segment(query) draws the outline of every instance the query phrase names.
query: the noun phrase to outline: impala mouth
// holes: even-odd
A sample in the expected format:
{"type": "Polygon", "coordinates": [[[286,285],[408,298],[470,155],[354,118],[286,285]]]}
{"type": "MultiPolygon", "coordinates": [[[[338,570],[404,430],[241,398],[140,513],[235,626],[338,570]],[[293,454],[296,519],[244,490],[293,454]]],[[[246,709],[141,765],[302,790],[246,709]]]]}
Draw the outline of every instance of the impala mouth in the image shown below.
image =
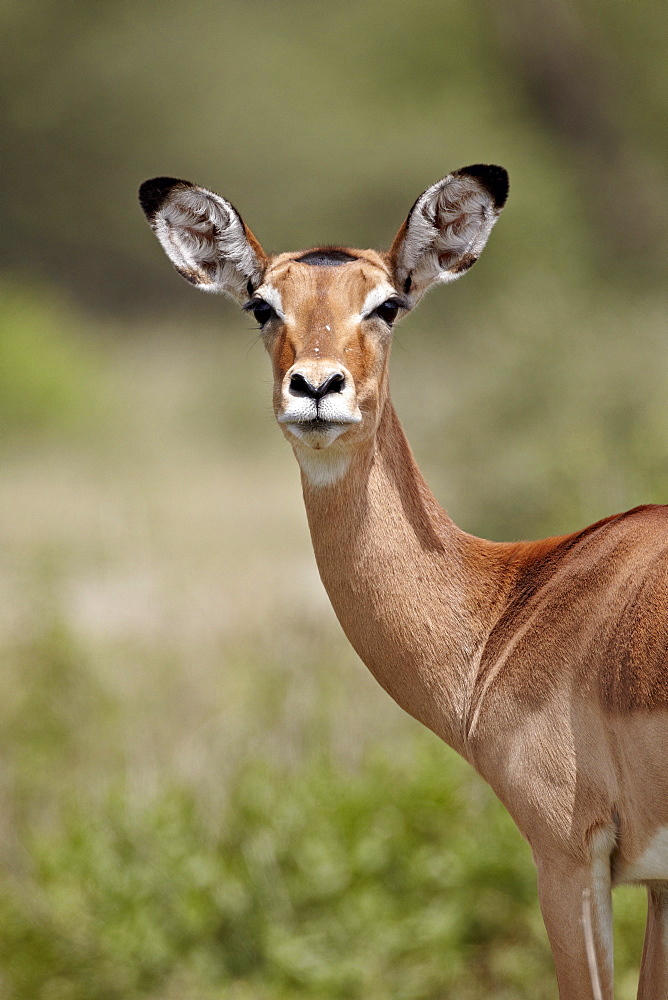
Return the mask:
{"type": "Polygon", "coordinates": [[[349,417],[326,419],[320,416],[309,417],[286,413],[278,416],[278,422],[303,443],[317,449],[327,448],[352,426],[361,422],[361,415],[349,417]]]}
{"type": "Polygon", "coordinates": [[[361,417],[352,417],[328,419],[320,416],[314,417],[302,417],[293,415],[294,414],[283,414],[278,417],[278,422],[289,426],[296,425],[306,429],[316,430],[319,429],[326,429],[335,426],[339,426],[343,427],[361,422],[361,417]]]}
{"type": "Polygon", "coordinates": [[[334,426],[341,426],[341,422],[335,421],[329,421],[319,417],[308,420],[298,421],[297,422],[301,429],[310,432],[323,432],[327,431],[334,426]]]}
{"type": "Polygon", "coordinates": [[[279,423],[289,425],[297,425],[305,429],[316,430],[339,426],[343,427],[360,423],[363,418],[358,408],[354,413],[336,411],[336,409],[317,405],[306,408],[302,407],[289,407],[277,416],[279,423]]]}

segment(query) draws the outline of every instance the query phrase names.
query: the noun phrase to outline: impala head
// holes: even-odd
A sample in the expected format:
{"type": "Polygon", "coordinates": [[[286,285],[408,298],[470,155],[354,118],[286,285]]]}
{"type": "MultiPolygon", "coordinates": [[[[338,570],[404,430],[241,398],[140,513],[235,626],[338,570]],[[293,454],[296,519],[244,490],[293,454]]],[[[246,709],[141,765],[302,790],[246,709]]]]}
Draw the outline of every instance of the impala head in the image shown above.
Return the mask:
{"type": "Polygon", "coordinates": [[[330,482],[343,472],[354,449],[375,435],[388,391],[387,370],[393,323],[414,307],[430,285],[459,278],[477,259],[506,200],[509,182],[505,170],[498,166],[474,165],[448,175],[426,190],[417,200],[387,253],[330,246],[269,257],[231,204],[211,191],[171,177],[148,180],[140,188],[140,202],[156,235],[178,272],[201,290],[226,293],[256,318],[272,361],[274,376],[274,409],[280,426],[293,447],[307,476],[314,482],[330,482]]]}

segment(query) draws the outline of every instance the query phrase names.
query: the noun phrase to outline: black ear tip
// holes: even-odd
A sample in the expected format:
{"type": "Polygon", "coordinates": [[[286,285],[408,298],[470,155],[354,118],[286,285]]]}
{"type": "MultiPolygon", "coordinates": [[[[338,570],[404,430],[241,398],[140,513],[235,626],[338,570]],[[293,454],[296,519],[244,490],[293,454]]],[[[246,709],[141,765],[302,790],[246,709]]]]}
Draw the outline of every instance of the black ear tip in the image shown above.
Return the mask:
{"type": "Polygon", "coordinates": [[[144,181],[141,185],[138,193],[140,205],[150,221],[160,208],[174,187],[178,186],[191,187],[190,182],[175,178],[167,177],[158,177],[144,181]]]}
{"type": "Polygon", "coordinates": [[[505,204],[509,190],[509,179],[507,171],[502,167],[497,165],[475,164],[456,171],[456,175],[466,175],[476,178],[487,190],[493,198],[495,207],[500,210],[505,204]]]}

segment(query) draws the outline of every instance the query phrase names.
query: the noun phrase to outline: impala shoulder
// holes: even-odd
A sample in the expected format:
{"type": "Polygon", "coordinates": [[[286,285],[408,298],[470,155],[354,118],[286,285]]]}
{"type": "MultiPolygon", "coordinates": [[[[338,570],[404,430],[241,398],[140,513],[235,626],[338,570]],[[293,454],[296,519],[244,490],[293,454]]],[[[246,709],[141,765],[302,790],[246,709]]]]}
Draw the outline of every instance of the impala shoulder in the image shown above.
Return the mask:
{"type": "Polygon", "coordinates": [[[597,699],[605,711],[616,713],[668,709],[668,506],[646,505],[601,520],[576,533],[535,542],[521,543],[509,549],[508,572],[511,579],[505,600],[487,635],[474,685],[469,731],[477,725],[483,712],[511,717],[518,708],[538,710],[559,690],[566,697],[576,689],[597,699]]]}

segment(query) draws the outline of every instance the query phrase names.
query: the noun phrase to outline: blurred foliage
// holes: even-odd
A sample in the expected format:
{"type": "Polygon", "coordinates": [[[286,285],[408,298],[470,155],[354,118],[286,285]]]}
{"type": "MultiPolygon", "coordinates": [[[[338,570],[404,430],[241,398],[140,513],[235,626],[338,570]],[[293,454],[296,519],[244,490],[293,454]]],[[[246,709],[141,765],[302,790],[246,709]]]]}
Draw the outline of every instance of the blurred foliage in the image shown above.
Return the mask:
{"type": "Polygon", "coordinates": [[[446,171],[470,162],[502,162],[510,171],[513,190],[505,227],[505,251],[494,266],[507,284],[528,259],[538,258],[545,270],[620,264],[625,278],[655,269],[662,252],[657,247],[668,179],[661,132],[668,82],[662,42],[666,6],[659,0],[601,5],[589,0],[541,0],[540,4],[462,3],[426,0],[415,6],[395,0],[325,4],[294,0],[277,5],[261,0],[231,0],[223,4],[155,0],[44,4],[36,0],[9,1],[0,12],[5,49],[0,71],[4,188],[0,258],[5,268],[55,277],[95,304],[118,310],[185,301],[187,289],[167,280],[136,204],[136,187],[145,177],[168,173],[211,186],[232,200],[271,251],[329,242],[387,246],[417,194],[446,171]],[[608,227],[619,203],[626,211],[621,230],[608,227]],[[643,186],[652,197],[639,203],[638,192],[643,186]],[[637,173],[623,167],[627,160],[637,163],[637,173]],[[576,133],[570,123],[585,122],[576,133]]]}
{"type": "Polygon", "coordinates": [[[536,537],[567,532],[619,510],[650,502],[663,503],[668,497],[668,426],[664,396],[668,372],[666,306],[661,295],[634,294],[627,288],[604,288],[584,282],[571,282],[565,295],[530,272],[519,295],[480,305],[474,316],[454,291],[444,303],[448,313],[443,340],[417,344],[413,317],[396,331],[393,364],[394,399],[432,488],[456,522],[477,534],[499,539],[536,537]],[[526,302],[532,291],[537,303],[528,321],[526,302]],[[413,404],[418,385],[423,405],[419,410],[413,404]]]}
{"type": "Polygon", "coordinates": [[[11,438],[14,444],[28,433],[54,431],[70,436],[100,413],[97,397],[101,380],[101,366],[96,356],[91,338],[85,335],[83,322],[73,309],[51,292],[42,292],[6,283],[0,287],[0,439],[6,446],[11,438]]]}
{"type": "MultiPolygon", "coordinates": [[[[0,980],[6,1000],[123,1000],[221,997],[285,1000],[317,996],[323,1000],[481,998],[553,997],[551,962],[542,929],[529,853],[503,809],[462,763],[425,736],[397,754],[370,757],[352,772],[322,757],[286,774],[267,763],[246,766],[234,777],[223,822],[214,829],[203,822],[190,793],[164,790],[154,802],[132,804],[120,789],[95,811],[80,800],[68,809],[60,830],[26,835],[22,869],[0,889],[0,980]]],[[[636,892],[622,909],[626,935],[638,938],[643,896],[636,892]]],[[[619,965],[620,984],[630,979],[626,950],[619,965]]]]}

